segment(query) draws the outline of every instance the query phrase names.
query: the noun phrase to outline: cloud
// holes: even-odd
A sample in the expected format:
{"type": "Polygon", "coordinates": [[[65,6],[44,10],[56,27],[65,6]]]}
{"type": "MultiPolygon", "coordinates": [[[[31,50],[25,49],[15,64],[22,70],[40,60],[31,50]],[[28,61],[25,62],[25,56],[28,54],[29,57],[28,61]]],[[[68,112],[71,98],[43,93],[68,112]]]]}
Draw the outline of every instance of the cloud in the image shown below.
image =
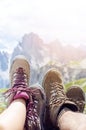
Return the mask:
{"type": "Polygon", "coordinates": [[[46,41],[50,41],[56,39],[56,38],[63,42],[68,43],[72,43],[76,44],[81,43],[85,43],[86,41],[86,35],[85,37],[86,31],[86,17],[85,19],[86,13],[86,9],[85,0],[71,0],[73,1],[67,0],[23,0],[2,0],[4,1],[0,1],[0,38],[3,42],[4,44],[11,45],[12,43],[16,43],[16,41],[19,41],[24,34],[27,33],[34,32],[38,34],[46,41]]]}

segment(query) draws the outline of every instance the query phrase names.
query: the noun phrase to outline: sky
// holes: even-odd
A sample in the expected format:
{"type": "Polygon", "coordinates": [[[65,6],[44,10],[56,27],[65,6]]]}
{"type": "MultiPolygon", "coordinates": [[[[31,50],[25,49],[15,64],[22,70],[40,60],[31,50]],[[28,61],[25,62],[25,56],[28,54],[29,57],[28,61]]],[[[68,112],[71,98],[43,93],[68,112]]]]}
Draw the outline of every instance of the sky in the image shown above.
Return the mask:
{"type": "Polygon", "coordinates": [[[8,49],[10,52],[15,47],[22,38],[24,35],[24,34],[32,32],[36,33],[47,43],[56,39],[57,39],[63,43],[64,44],[71,44],[76,46],[82,44],[86,44],[86,0],[0,0],[0,49],[8,49]]]}

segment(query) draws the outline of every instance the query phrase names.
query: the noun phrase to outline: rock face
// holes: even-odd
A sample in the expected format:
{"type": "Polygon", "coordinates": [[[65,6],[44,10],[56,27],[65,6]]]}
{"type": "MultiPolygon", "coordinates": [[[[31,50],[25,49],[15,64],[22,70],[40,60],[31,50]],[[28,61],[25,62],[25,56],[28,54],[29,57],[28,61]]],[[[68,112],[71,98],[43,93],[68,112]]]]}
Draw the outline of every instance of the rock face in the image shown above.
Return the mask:
{"type": "Polygon", "coordinates": [[[9,63],[8,57],[9,57],[8,53],[4,52],[0,52],[0,68],[2,71],[6,71],[8,68],[8,61],[9,63]]]}
{"type": "Polygon", "coordinates": [[[14,50],[12,55],[12,59],[15,55],[22,54],[24,54],[29,60],[29,62],[34,63],[35,67],[45,64],[48,61],[57,60],[62,63],[67,63],[72,60],[80,61],[81,60],[85,58],[86,58],[85,47],[86,46],[80,46],[76,48],[73,46],[68,45],[64,46],[57,40],[52,42],[48,44],[45,44],[42,39],[40,39],[38,35],[33,33],[29,33],[31,34],[26,34],[22,39],[22,40],[14,50]]]}
{"type": "Polygon", "coordinates": [[[54,41],[48,44],[45,44],[41,38],[36,34],[35,33],[31,33],[23,36],[22,41],[18,43],[18,44],[14,49],[13,53],[11,55],[11,59],[10,56],[6,53],[8,52],[0,52],[0,87],[8,87],[8,76],[9,60],[11,64],[15,56],[20,55],[20,54],[25,55],[25,56],[28,60],[30,64],[30,71],[31,69],[30,76],[30,84],[35,84],[33,83],[39,82],[41,85],[43,77],[47,70],[51,68],[52,67],[54,67],[60,70],[64,78],[64,81],[65,83],[73,80],[74,79],[78,79],[81,77],[85,77],[86,73],[83,73],[86,72],[85,67],[83,72],[83,69],[81,68],[72,68],[68,65],[70,61],[75,61],[80,62],[81,60],[86,58],[86,54],[85,50],[86,46],[80,46],[76,48],[68,45],[64,46],[57,40],[54,41]]]}
{"type": "Polygon", "coordinates": [[[0,51],[0,88],[3,88],[8,87],[8,72],[9,58],[9,54],[8,53],[3,51],[4,52],[0,51]]]}

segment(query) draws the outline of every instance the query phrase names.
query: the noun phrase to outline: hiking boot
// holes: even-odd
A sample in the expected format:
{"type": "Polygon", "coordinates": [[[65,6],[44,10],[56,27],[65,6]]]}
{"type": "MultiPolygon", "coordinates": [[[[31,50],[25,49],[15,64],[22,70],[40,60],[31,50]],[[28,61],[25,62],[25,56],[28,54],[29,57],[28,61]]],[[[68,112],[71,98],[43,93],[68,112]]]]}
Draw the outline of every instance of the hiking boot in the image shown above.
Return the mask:
{"type": "MultiPolygon", "coordinates": [[[[57,126],[58,119],[61,115],[61,111],[65,108],[67,108],[73,111],[77,111],[78,109],[75,103],[70,101],[69,100],[66,95],[64,91],[64,87],[62,81],[62,77],[60,73],[55,69],[52,69],[50,70],[46,73],[44,77],[43,82],[42,84],[45,90],[46,96],[47,106],[48,110],[47,108],[47,113],[49,113],[49,118],[48,118],[46,113],[46,118],[50,120],[48,121],[51,121],[53,125],[53,126],[57,126]]],[[[45,122],[46,124],[46,121],[45,122]]]]}
{"type": "Polygon", "coordinates": [[[10,86],[9,90],[6,91],[5,96],[8,97],[9,97],[8,100],[8,104],[12,102],[12,101],[16,99],[23,98],[26,100],[28,99],[28,96],[27,91],[29,82],[30,72],[30,66],[28,62],[24,56],[20,55],[16,57],[14,58],[16,59],[14,59],[10,68],[10,84],[11,88],[10,86]]]}
{"type": "Polygon", "coordinates": [[[26,119],[26,123],[25,126],[26,130],[43,130],[44,128],[43,124],[44,126],[44,118],[43,120],[44,116],[45,108],[46,99],[45,95],[44,90],[43,88],[37,85],[38,86],[34,86],[30,87],[29,102],[28,100],[27,109],[27,114],[25,115],[27,115],[26,119]]]}
{"type": "Polygon", "coordinates": [[[74,103],[77,105],[79,112],[83,112],[84,111],[85,103],[85,94],[83,90],[78,86],[74,85],[76,86],[72,86],[67,90],[66,94],[70,101],[76,102],[74,103]]]}

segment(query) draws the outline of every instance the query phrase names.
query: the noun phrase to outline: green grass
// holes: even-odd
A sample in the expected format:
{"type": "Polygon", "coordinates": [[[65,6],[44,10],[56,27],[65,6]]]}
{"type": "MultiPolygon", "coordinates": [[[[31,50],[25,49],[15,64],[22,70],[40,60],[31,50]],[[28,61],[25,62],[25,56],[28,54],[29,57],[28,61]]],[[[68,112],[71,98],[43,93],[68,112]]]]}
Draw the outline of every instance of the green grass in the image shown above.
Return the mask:
{"type": "Polygon", "coordinates": [[[0,93],[4,93],[7,89],[8,88],[1,88],[0,91],[0,93]]]}
{"type": "Polygon", "coordinates": [[[66,84],[65,83],[66,90],[71,86],[75,85],[79,85],[86,93],[86,78],[81,78],[83,79],[76,80],[72,82],[70,82],[66,84]]]}
{"type": "Polygon", "coordinates": [[[1,88],[0,91],[0,113],[1,113],[5,110],[7,105],[6,104],[5,97],[4,99],[3,93],[8,89],[6,88],[1,88]]]}

